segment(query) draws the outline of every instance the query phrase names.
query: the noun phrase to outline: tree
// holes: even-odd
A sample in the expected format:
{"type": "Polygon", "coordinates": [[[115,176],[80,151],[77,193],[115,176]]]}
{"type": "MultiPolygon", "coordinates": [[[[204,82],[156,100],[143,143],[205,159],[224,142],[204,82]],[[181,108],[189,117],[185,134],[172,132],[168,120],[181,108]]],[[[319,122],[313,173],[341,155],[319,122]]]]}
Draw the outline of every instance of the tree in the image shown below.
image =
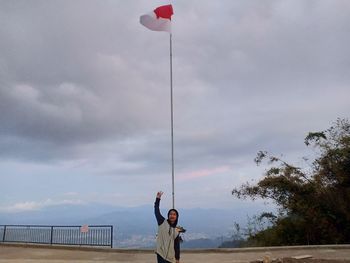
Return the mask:
{"type": "Polygon", "coordinates": [[[345,119],[338,119],[333,126],[323,132],[310,132],[305,139],[306,146],[313,147],[316,156],[309,171],[290,164],[280,158],[263,151],[259,152],[255,160],[257,166],[266,159],[270,167],[265,173],[263,178],[255,184],[246,183],[238,188],[233,189],[232,194],[236,197],[241,199],[250,198],[254,200],[258,198],[273,200],[278,208],[278,215],[265,214],[273,218],[271,226],[259,232],[252,235],[247,239],[253,243],[261,245],[286,245],[309,244],[344,243],[350,242],[350,122],[345,119]]]}

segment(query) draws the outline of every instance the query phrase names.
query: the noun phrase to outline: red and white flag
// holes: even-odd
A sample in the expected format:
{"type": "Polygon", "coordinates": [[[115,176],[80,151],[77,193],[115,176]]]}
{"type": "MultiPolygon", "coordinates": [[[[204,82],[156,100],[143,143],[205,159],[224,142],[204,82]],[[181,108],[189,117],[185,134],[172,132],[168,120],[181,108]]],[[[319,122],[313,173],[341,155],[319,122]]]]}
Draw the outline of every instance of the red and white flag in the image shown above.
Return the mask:
{"type": "Polygon", "coordinates": [[[157,8],[152,12],[148,14],[142,15],[140,18],[140,23],[149,29],[155,31],[163,31],[171,33],[171,17],[173,14],[173,10],[172,5],[165,5],[157,8]]]}

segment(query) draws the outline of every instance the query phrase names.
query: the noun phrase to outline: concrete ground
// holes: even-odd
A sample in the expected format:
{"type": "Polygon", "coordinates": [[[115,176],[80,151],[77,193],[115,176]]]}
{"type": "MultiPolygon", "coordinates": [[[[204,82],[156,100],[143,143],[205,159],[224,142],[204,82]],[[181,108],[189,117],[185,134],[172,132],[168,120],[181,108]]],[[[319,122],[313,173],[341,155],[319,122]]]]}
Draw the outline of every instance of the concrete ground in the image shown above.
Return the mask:
{"type": "MultiPolygon", "coordinates": [[[[0,263],[29,263],[36,262],[41,263],[45,262],[52,263],[56,263],[77,262],[75,263],[116,262],[150,263],[156,262],[154,252],[145,250],[128,250],[67,247],[56,247],[34,245],[0,244],[0,263]]],[[[267,254],[272,258],[279,258],[306,255],[311,255],[317,259],[332,259],[345,260],[350,263],[350,245],[345,245],[341,246],[320,246],[298,247],[262,248],[234,249],[195,250],[187,251],[182,251],[181,258],[181,262],[186,263],[204,262],[209,263],[229,263],[248,262],[262,258],[267,254]]]]}

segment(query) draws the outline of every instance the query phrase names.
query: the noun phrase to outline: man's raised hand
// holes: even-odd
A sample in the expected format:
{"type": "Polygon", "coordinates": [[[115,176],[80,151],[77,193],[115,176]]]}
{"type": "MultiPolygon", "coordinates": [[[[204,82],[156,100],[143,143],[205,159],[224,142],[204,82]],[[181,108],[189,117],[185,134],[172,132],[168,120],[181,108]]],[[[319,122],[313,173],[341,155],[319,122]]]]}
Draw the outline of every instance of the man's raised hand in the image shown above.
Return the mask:
{"type": "Polygon", "coordinates": [[[158,192],[156,197],[160,199],[162,198],[160,197],[164,194],[162,193],[164,192],[160,191],[158,192]]]}

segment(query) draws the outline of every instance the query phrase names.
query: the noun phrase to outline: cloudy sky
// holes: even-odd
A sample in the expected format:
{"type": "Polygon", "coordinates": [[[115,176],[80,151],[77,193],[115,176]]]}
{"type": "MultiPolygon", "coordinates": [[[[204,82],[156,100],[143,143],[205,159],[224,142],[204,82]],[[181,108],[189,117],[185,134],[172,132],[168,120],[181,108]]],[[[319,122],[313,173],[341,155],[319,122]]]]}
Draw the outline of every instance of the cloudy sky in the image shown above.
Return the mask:
{"type": "MultiPolygon", "coordinates": [[[[164,190],[164,203],[170,206],[171,196],[169,65],[169,34],[162,32],[151,32],[139,24],[139,16],[169,1],[123,0],[51,0],[0,0],[0,211],[17,211],[37,209],[59,204],[84,204],[95,203],[119,206],[136,206],[152,203],[157,190],[164,190]]],[[[336,119],[349,117],[350,107],[350,2],[346,0],[228,0],[214,1],[192,0],[184,1],[174,0],[173,35],[174,115],[176,190],[176,207],[181,208],[199,207],[206,208],[215,207],[230,208],[240,204],[229,194],[233,188],[248,180],[261,178],[264,168],[255,166],[253,160],[258,150],[267,150],[275,154],[283,154],[285,159],[299,162],[302,155],[310,154],[302,143],[308,131],[319,131],[328,128],[336,119]]]]}

